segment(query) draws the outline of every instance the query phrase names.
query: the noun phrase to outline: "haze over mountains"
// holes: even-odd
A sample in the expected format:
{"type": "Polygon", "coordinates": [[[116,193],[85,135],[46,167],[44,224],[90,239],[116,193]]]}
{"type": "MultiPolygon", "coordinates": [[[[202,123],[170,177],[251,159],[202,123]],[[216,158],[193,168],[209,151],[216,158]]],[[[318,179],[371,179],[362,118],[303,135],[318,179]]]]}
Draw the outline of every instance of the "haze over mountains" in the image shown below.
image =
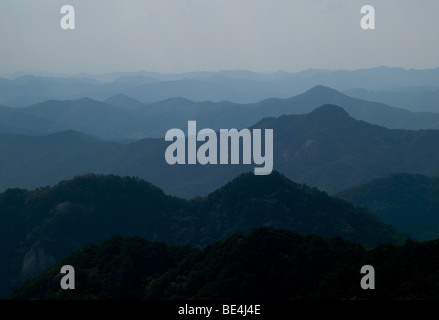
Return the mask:
{"type": "MultiPolygon", "coordinates": [[[[167,244],[152,244],[139,240],[117,238],[77,253],[78,261],[91,260],[81,255],[91,248],[107,255],[115,247],[121,246],[121,255],[136,265],[145,261],[131,256],[131,245],[153,258],[157,247],[168,252],[158,273],[145,275],[153,282],[140,282],[152,290],[146,297],[172,298],[181,297],[204,282],[198,280],[219,269],[215,259],[204,260],[203,255],[227,254],[222,246],[236,247],[241,241],[249,241],[242,248],[252,249],[254,245],[246,236],[233,234],[250,231],[261,226],[280,227],[306,234],[337,236],[371,247],[387,242],[399,244],[410,236],[418,240],[436,239],[439,235],[438,202],[437,198],[439,167],[439,69],[415,70],[382,67],[364,70],[344,71],[309,70],[294,74],[282,72],[263,74],[244,71],[200,72],[183,74],[119,73],[58,78],[52,75],[15,77],[0,80],[0,181],[0,252],[6,262],[1,265],[0,296],[25,279],[36,275],[45,268],[88,243],[109,239],[112,235],[137,236],[167,244]],[[251,173],[257,165],[169,165],[165,160],[165,150],[171,143],[164,140],[166,130],[179,128],[186,132],[188,120],[197,120],[197,129],[273,129],[274,172],[267,176],[256,176],[251,173]],[[174,244],[202,247],[230,237],[227,241],[200,249],[170,246],[174,244]],[[203,271],[190,261],[198,261],[210,267],[203,271]],[[170,288],[178,282],[181,288],[170,288]]],[[[438,245],[434,242],[419,245],[409,241],[401,249],[385,244],[373,252],[338,239],[302,238],[285,230],[261,229],[254,233],[286,248],[291,248],[274,235],[298,241],[296,249],[306,251],[318,243],[318,253],[326,248],[343,261],[322,280],[320,290],[343,270],[352,276],[354,267],[344,260],[349,255],[372,259],[376,264],[394,271],[399,257],[417,250],[423,259],[410,261],[410,265],[434,277],[424,260],[438,245]]],[[[432,294],[415,288],[428,286],[415,275],[398,288],[398,297],[411,297],[405,290],[409,287],[417,292],[415,297],[432,294]]],[[[39,290],[47,279],[36,282],[23,297],[42,297],[48,292],[39,290]]],[[[187,297],[207,297],[217,291],[207,286],[191,292],[187,297]]],[[[294,274],[308,277],[300,268],[313,268],[324,263],[316,257],[309,265],[306,261],[294,274]]],[[[272,256],[283,261],[280,268],[297,268],[283,260],[284,252],[280,249],[272,256]]],[[[115,271],[134,278],[140,275],[124,265],[115,271]]],[[[224,264],[224,275],[229,270],[242,274],[243,266],[224,264]]],[[[86,268],[91,283],[107,283],[86,268]]],[[[328,295],[356,291],[351,287],[342,286],[328,295]]],[[[215,282],[215,289],[231,290],[221,282],[215,282]]],[[[261,257],[250,254],[251,259],[258,262],[261,257]]],[[[113,261],[110,270],[120,265],[113,261]]],[[[100,264],[105,260],[100,258],[93,261],[100,264]]],[[[399,272],[411,273],[403,267],[399,272]]]]}
{"type": "MultiPolygon", "coordinates": [[[[387,90],[410,86],[414,87],[423,86],[429,86],[439,88],[439,68],[434,69],[420,70],[398,68],[378,67],[378,68],[354,70],[319,70],[311,69],[296,73],[289,73],[281,71],[270,74],[266,74],[243,71],[197,72],[178,74],[163,74],[151,72],[115,73],[100,75],[83,74],[75,76],[39,74],[33,76],[26,74],[8,75],[10,79],[0,78],[0,104],[15,107],[23,107],[49,100],[73,100],[85,97],[97,100],[104,100],[118,93],[122,93],[142,102],[155,102],[175,97],[181,97],[198,102],[203,101],[221,101],[226,100],[237,103],[254,103],[271,97],[288,98],[301,93],[317,85],[323,85],[342,91],[359,88],[369,90],[387,90]]],[[[391,105],[395,107],[404,107],[399,105],[391,105]]],[[[426,110],[424,107],[416,110],[426,110]]]]}
{"type": "Polygon", "coordinates": [[[439,88],[431,86],[418,86],[414,87],[401,87],[390,90],[379,90],[353,89],[345,91],[344,93],[352,97],[358,98],[370,101],[376,101],[393,106],[397,106],[414,112],[438,112],[439,100],[439,88]]]}
{"type": "Polygon", "coordinates": [[[252,104],[237,104],[229,102],[195,102],[181,98],[173,98],[150,104],[144,104],[123,94],[117,94],[102,102],[86,98],[75,100],[59,101],[51,100],[20,109],[4,107],[0,107],[0,132],[27,134],[38,134],[42,135],[69,130],[79,131],[105,140],[116,141],[131,141],[149,137],[163,138],[168,130],[172,128],[187,128],[187,121],[196,120],[201,127],[217,130],[225,128],[245,128],[251,126],[265,117],[277,117],[284,114],[299,114],[308,113],[321,105],[329,103],[341,106],[354,118],[390,128],[418,130],[416,129],[439,129],[439,113],[411,112],[404,109],[396,108],[379,103],[352,98],[330,88],[322,86],[316,86],[304,93],[288,99],[271,98],[252,104]]]}
{"type": "MultiPolygon", "coordinates": [[[[286,115],[275,118],[266,118],[249,128],[274,129],[274,168],[295,181],[317,187],[330,193],[335,193],[385,175],[398,172],[421,173],[428,175],[439,175],[439,130],[412,130],[389,129],[354,119],[342,108],[334,105],[325,105],[307,114],[299,115],[286,115]]],[[[130,143],[105,142],[74,131],[68,131],[45,136],[27,136],[12,134],[0,134],[0,146],[2,153],[0,160],[0,186],[1,190],[11,187],[30,188],[54,184],[64,179],[69,179],[76,175],[90,173],[115,174],[141,177],[160,187],[167,193],[189,198],[199,195],[205,195],[229,181],[242,172],[253,171],[255,165],[168,165],[165,160],[165,149],[171,144],[163,139],[144,139],[130,143]]]]}

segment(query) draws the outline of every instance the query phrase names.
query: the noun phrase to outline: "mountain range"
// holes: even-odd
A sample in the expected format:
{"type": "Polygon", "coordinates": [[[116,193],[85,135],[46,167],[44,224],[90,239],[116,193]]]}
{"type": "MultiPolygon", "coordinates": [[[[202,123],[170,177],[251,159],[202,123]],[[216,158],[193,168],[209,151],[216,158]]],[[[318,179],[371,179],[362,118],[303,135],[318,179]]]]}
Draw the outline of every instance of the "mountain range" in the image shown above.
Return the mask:
{"type": "Polygon", "coordinates": [[[113,235],[138,236],[150,240],[201,247],[225,238],[236,232],[247,232],[261,226],[281,227],[305,234],[316,234],[326,236],[337,236],[371,247],[384,242],[393,243],[402,243],[406,236],[368,211],[309,187],[292,182],[277,172],[264,176],[257,176],[252,173],[242,174],[206,197],[187,200],[166,195],[158,188],[143,180],[128,177],[108,176],[90,174],[61,182],[53,187],[39,188],[33,191],[10,189],[0,195],[0,253],[2,257],[0,294],[7,294],[11,288],[26,279],[35,276],[47,267],[88,243],[106,240],[113,235]]]}
{"type": "Polygon", "coordinates": [[[131,141],[150,137],[163,138],[169,129],[187,127],[187,121],[194,120],[204,127],[216,130],[235,128],[239,129],[249,127],[265,117],[277,117],[283,115],[308,113],[324,104],[335,104],[341,106],[354,118],[383,126],[388,128],[417,130],[422,129],[439,129],[439,113],[420,112],[416,113],[403,109],[392,107],[379,103],[352,98],[333,89],[322,86],[316,86],[304,93],[288,99],[271,98],[252,104],[238,104],[225,101],[215,103],[210,101],[196,102],[181,98],[173,98],[150,104],[144,104],[125,95],[119,94],[111,97],[104,102],[83,98],[76,100],[59,101],[53,100],[40,103],[24,108],[16,108],[0,107],[0,131],[10,133],[46,135],[52,133],[69,130],[74,130],[88,134],[104,140],[115,141],[131,141]]]}
{"type": "Polygon", "coordinates": [[[326,70],[310,69],[295,73],[280,71],[271,74],[253,72],[242,70],[234,70],[214,72],[195,72],[176,74],[164,74],[144,71],[128,73],[118,72],[100,75],[86,74],[80,74],[75,76],[50,74],[13,74],[0,79],[0,104],[16,107],[23,107],[50,100],[74,100],[85,97],[102,101],[118,93],[122,93],[142,102],[155,102],[176,97],[181,97],[198,102],[205,101],[218,101],[226,100],[238,103],[254,103],[271,97],[288,98],[298,94],[318,85],[330,86],[338,90],[344,91],[359,88],[369,90],[392,90],[399,87],[418,86],[427,86],[439,88],[439,68],[422,70],[382,67],[368,69],[350,70],[326,70]]]}
{"type": "Polygon", "coordinates": [[[415,239],[421,241],[439,239],[439,177],[428,177],[424,175],[403,173],[395,173],[385,177],[379,178],[362,185],[344,191],[337,194],[337,196],[369,210],[373,212],[383,220],[395,226],[400,230],[408,234],[415,239]]]}
{"type": "Polygon", "coordinates": [[[380,90],[378,91],[362,89],[353,89],[345,91],[344,93],[352,97],[366,100],[380,102],[391,106],[403,108],[415,112],[437,112],[439,103],[439,88],[431,86],[416,86],[414,87],[400,87],[389,90],[380,90]]]}
{"type": "Polygon", "coordinates": [[[46,270],[37,278],[28,281],[5,298],[13,300],[138,300],[190,300],[201,304],[200,300],[221,301],[301,300],[313,301],[322,300],[337,304],[337,300],[349,300],[351,304],[357,305],[354,300],[373,300],[382,302],[393,300],[406,300],[434,300],[438,300],[439,278],[437,271],[439,267],[439,241],[419,243],[410,240],[399,246],[384,244],[372,249],[366,249],[360,245],[338,238],[328,238],[315,235],[301,235],[289,230],[260,227],[246,234],[237,233],[201,249],[149,241],[136,237],[126,237],[114,236],[103,242],[87,245],[46,270]],[[59,287],[63,276],[60,272],[62,265],[75,266],[75,290],[64,290],[59,287]],[[366,276],[362,270],[363,266],[374,267],[374,290],[363,290],[360,284],[366,276]]]}
{"type": "MultiPolygon", "coordinates": [[[[403,130],[389,129],[354,119],[342,108],[334,105],[324,105],[307,114],[297,115],[286,115],[275,118],[266,118],[249,128],[274,129],[274,147],[273,154],[274,168],[295,181],[307,184],[333,194],[391,173],[405,172],[410,173],[419,173],[431,176],[439,175],[439,130],[403,130]]],[[[11,187],[32,188],[48,185],[53,185],[59,181],[91,172],[103,174],[113,174],[135,176],[146,179],[161,188],[167,193],[188,198],[206,195],[243,172],[253,171],[255,165],[168,165],[165,160],[165,149],[171,144],[163,139],[144,139],[130,143],[105,142],[73,131],[68,131],[45,136],[27,136],[12,134],[0,134],[0,146],[2,153],[0,160],[0,189],[4,190],[11,187]]]]}
{"type": "Polygon", "coordinates": [[[245,71],[199,72],[180,74],[164,74],[147,72],[68,76],[40,75],[12,76],[8,79],[0,78],[0,150],[0,296],[8,295],[13,287],[19,285],[8,298],[15,299],[221,299],[264,298],[291,299],[437,299],[437,285],[439,213],[439,69],[417,70],[383,67],[363,70],[308,70],[293,74],[280,71],[270,75],[245,71]],[[253,175],[255,164],[211,165],[169,165],[165,160],[165,151],[172,142],[163,139],[168,129],[178,128],[186,132],[190,120],[197,121],[197,129],[210,128],[215,130],[237,128],[273,130],[273,172],[269,175],[253,175]],[[74,292],[59,290],[59,269],[62,264],[74,264],[82,287],[74,292]],[[367,263],[376,267],[380,290],[359,290],[359,268],[367,263]]]}

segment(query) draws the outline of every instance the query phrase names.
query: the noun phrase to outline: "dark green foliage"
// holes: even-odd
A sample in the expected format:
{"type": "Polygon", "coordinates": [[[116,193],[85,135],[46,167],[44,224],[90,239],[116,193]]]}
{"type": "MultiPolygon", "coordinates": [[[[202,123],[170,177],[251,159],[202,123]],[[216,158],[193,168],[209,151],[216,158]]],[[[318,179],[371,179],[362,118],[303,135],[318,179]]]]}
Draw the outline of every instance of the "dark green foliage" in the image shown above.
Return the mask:
{"type": "Polygon", "coordinates": [[[152,239],[170,240],[168,233],[167,235],[165,214],[181,206],[182,200],[167,196],[159,189],[144,181],[133,178],[122,178],[115,176],[102,176],[90,174],[60,183],[55,188],[42,188],[31,191],[12,189],[0,194],[0,249],[2,256],[3,282],[0,291],[3,295],[11,285],[29,277],[37,275],[42,269],[88,243],[104,240],[114,234],[129,236],[137,235],[152,239]]]}
{"type": "Polygon", "coordinates": [[[432,299],[439,300],[439,241],[435,240],[423,242],[417,242],[409,240],[403,246],[385,245],[384,244],[368,252],[367,259],[375,267],[376,275],[376,287],[380,286],[382,290],[376,290],[375,294],[369,296],[378,299],[425,299],[430,300],[432,299]]]}
{"type": "Polygon", "coordinates": [[[400,243],[406,238],[397,230],[363,209],[355,208],[347,202],[329,197],[326,193],[293,182],[276,172],[266,176],[256,176],[252,173],[243,174],[207,197],[185,200],[166,195],[158,188],[142,180],[135,178],[91,174],[64,181],[53,187],[40,188],[33,191],[10,189],[0,195],[0,250],[2,254],[3,281],[0,292],[5,295],[11,287],[24,279],[35,276],[45,268],[88,243],[102,241],[114,235],[137,236],[153,241],[201,246],[217,241],[237,232],[246,232],[258,226],[269,226],[328,236],[339,236],[371,247],[383,242],[400,243]]]}
{"type": "Polygon", "coordinates": [[[99,299],[103,300],[120,299],[176,300],[195,299],[235,300],[250,299],[254,300],[319,299],[343,300],[348,299],[439,299],[439,240],[422,243],[409,241],[399,246],[386,244],[367,250],[360,245],[338,238],[327,238],[314,235],[300,235],[292,231],[263,227],[255,229],[248,234],[236,233],[224,240],[209,245],[202,249],[194,249],[149,242],[139,238],[114,237],[104,242],[87,246],[46,271],[37,278],[29,281],[9,295],[6,299],[99,299]],[[62,290],[59,285],[62,274],[58,273],[64,264],[75,266],[76,290],[62,290]],[[359,272],[364,265],[372,265],[375,270],[375,290],[363,290],[359,283],[364,275],[359,272]]]}
{"type": "Polygon", "coordinates": [[[392,226],[384,224],[372,214],[360,208],[355,208],[349,203],[332,198],[325,193],[305,185],[296,184],[275,171],[267,176],[256,176],[252,173],[243,174],[205,198],[191,201],[197,216],[199,220],[192,220],[196,223],[195,228],[199,233],[198,243],[206,244],[236,232],[246,232],[258,226],[284,227],[295,230],[301,233],[310,233],[328,236],[340,235],[346,239],[358,242],[368,246],[375,246],[383,242],[399,243],[403,238],[392,226]]]}
{"type": "Polygon", "coordinates": [[[360,266],[364,249],[360,246],[337,238],[327,239],[316,236],[301,236],[295,233],[284,230],[264,227],[256,229],[247,235],[239,234],[233,235],[226,240],[210,245],[203,250],[194,254],[181,263],[178,267],[152,283],[150,291],[146,298],[151,299],[271,299],[338,298],[351,297],[356,290],[351,290],[350,282],[356,282],[357,275],[353,266],[360,266]]]}
{"type": "Polygon", "coordinates": [[[409,234],[414,238],[418,240],[430,240],[439,238],[439,178],[435,177],[431,178],[423,175],[399,174],[393,174],[386,177],[374,180],[368,183],[345,191],[338,194],[338,196],[373,212],[385,221],[393,225],[402,231],[409,234]]]}
{"type": "Polygon", "coordinates": [[[145,294],[145,288],[152,279],[163,274],[167,270],[175,267],[184,258],[195,250],[188,247],[178,247],[157,242],[152,243],[138,237],[126,238],[119,236],[113,236],[112,238],[97,245],[91,244],[86,246],[82,249],[73,253],[66,259],[47,269],[42,275],[35,279],[27,281],[25,285],[13,292],[13,299],[67,299],[71,300],[80,299],[138,299],[145,294]],[[75,290],[60,290],[60,279],[64,276],[60,272],[62,266],[67,264],[75,267],[75,290]]]}

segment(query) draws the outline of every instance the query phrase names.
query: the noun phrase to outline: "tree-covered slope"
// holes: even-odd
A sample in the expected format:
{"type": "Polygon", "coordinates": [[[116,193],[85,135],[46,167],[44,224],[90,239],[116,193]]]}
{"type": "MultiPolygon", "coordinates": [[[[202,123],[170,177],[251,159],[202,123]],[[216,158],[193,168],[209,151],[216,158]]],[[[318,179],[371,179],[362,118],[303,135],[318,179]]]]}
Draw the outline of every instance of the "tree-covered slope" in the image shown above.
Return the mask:
{"type": "Polygon", "coordinates": [[[385,244],[368,251],[360,245],[338,238],[329,238],[313,235],[300,235],[292,231],[262,227],[245,234],[239,233],[201,249],[171,246],[161,243],[154,243],[138,238],[124,238],[118,236],[97,244],[90,244],[48,269],[37,278],[29,281],[9,295],[6,299],[99,299],[103,300],[120,299],[176,300],[195,299],[235,300],[250,299],[256,300],[323,299],[430,299],[439,299],[439,241],[420,243],[409,241],[399,246],[385,244]],[[60,287],[61,277],[60,270],[63,265],[72,265],[75,269],[75,290],[65,290],[60,287]],[[375,274],[375,289],[363,290],[360,283],[365,274],[360,272],[364,265],[373,266],[375,274]]]}
{"type": "Polygon", "coordinates": [[[265,226],[281,227],[299,232],[333,236],[337,235],[370,247],[383,242],[400,243],[406,237],[393,227],[383,222],[366,210],[357,208],[345,201],[329,197],[326,193],[294,183],[278,173],[274,172],[267,176],[256,176],[252,173],[243,174],[207,197],[186,200],[166,195],[163,191],[147,182],[134,178],[90,174],[62,182],[53,187],[40,188],[33,191],[10,189],[0,195],[0,251],[4,260],[0,268],[3,275],[1,282],[1,293],[6,294],[11,287],[24,279],[37,275],[40,271],[88,243],[105,240],[113,235],[140,236],[146,239],[171,243],[203,246],[226,237],[234,232],[246,232],[256,227],[265,226]]]}
{"type": "Polygon", "coordinates": [[[439,238],[439,178],[435,177],[431,178],[420,174],[403,174],[393,174],[341,192],[337,196],[367,209],[375,213],[382,219],[395,226],[400,230],[409,234],[414,238],[420,240],[430,240],[439,238]]]}

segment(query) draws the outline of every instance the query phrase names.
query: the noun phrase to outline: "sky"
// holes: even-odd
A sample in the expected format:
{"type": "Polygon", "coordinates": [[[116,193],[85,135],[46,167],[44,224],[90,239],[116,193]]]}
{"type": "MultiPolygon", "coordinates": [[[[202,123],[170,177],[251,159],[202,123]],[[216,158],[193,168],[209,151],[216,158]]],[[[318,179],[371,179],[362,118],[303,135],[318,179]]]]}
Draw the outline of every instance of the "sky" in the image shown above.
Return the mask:
{"type": "Polygon", "coordinates": [[[68,74],[149,71],[168,73],[177,73],[199,71],[246,70],[271,73],[279,70],[294,72],[310,69],[359,69],[383,66],[422,69],[439,67],[439,1],[433,0],[189,0],[1,0],[0,5],[0,74],[20,72],[47,72],[68,74]],[[62,5],[72,5],[75,10],[75,30],[63,30],[59,24],[64,15],[60,12],[62,5]],[[363,5],[372,5],[375,10],[375,30],[363,30],[360,25],[363,14],[359,11],[363,5]]]}

